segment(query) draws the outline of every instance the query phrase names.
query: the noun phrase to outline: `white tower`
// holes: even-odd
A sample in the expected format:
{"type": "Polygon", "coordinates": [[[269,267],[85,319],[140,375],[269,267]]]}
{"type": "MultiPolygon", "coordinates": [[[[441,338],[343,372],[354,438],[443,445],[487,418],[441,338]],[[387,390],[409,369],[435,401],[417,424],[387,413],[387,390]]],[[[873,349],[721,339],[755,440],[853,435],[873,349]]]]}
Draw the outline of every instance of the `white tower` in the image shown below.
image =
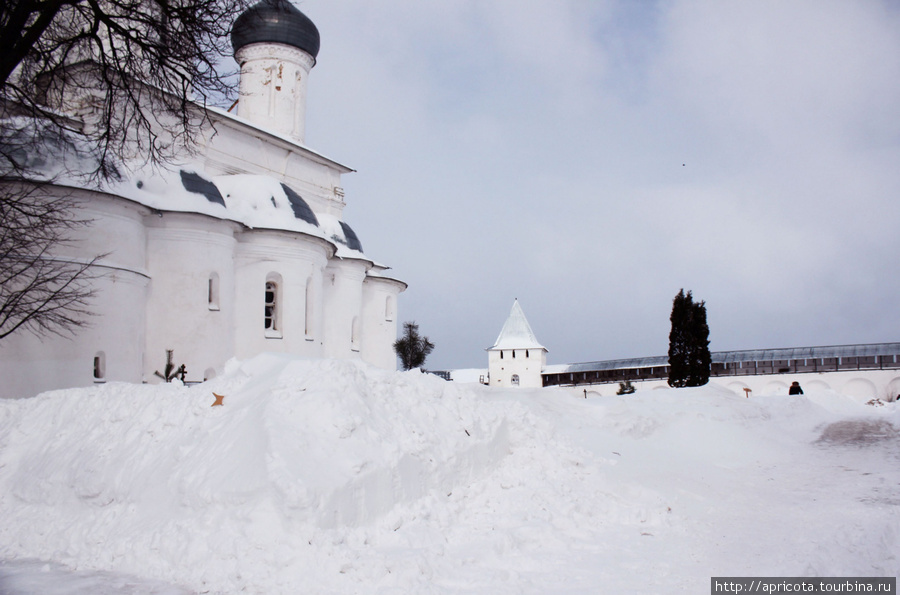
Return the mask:
{"type": "Polygon", "coordinates": [[[489,365],[489,385],[494,386],[517,386],[535,388],[543,386],[541,373],[546,363],[547,349],[538,342],[517,300],[515,300],[510,313],[494,345],[488,349],[489,365]]]}
{"type": "Polygon", "coordinates": [[[234,24],[231,37],[236,59],[241,68],[239,90],[238,115],[254,124],[294,139],[303,145],[305,138],[305,121],[307,78],[316,61],[320,43],[319,33],[313,22],[287,0],[263,0],[240,15],[234,24]]]}

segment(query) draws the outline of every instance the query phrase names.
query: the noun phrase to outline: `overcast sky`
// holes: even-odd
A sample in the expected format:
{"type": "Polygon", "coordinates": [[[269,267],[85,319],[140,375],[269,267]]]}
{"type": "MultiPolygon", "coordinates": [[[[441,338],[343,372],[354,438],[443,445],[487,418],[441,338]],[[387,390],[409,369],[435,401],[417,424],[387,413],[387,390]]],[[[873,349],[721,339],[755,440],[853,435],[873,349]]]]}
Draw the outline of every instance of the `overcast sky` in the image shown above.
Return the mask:
{"type": "Polygon", "coordinates": [[[357,231],[367,255],[389,266],[410,287],[400,298],[400,321],[414,320],[437,347],[426,364],[431,370],[487,366],[484,349],[492,345],[516,297],[553,364],[666,354],[672,299],[682,287],[707,303],[712,350],[900,341],[900,3],[890,0],[690,1],[356,0],[307,0],[297,4],[321,30],[321,51],[309,81],[307,145],[358,171],[344,176],[347,222],[357,231]]]}

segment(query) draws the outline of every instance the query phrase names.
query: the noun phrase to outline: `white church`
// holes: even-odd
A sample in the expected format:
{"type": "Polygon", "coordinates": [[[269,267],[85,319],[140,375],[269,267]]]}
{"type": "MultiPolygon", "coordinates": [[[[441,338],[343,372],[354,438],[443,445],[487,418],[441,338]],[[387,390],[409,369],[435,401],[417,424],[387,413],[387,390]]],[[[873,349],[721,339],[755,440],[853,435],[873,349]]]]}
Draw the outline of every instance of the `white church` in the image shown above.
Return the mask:
{"type": "Polygon", "coordinates": [[[210,122],[199,148],[180,166],[161,171],[126,167],[128,175],[99,189],[60,179],[54,190],[73,194],[84,207],[78,215],[93,222],[59,258],[82,263],[101,253],[92,308],[96,315],[72,337],[37,337],[27,332],[15,333],[0,343],[0,397],[26,397],[46,390],[112,381],[157,382],[166,364],[166,350],[174,351],[173,363],[186,366],[186,382],[197,382],[216,376],[230,358],[247,358],[263,352],[279,352],[311,357],[354,358],[388,369],[396,368],[397,298],[407,285],[391,276],[387,268],[364,253],[362,242],[341,216],[346,202],[340,176],[354,171],[304,145],[307,80],[315,64],[320,42],[317,27],[289,2],[265,0],[242,13],[233,26],[232,43],[240,70],[240,93],[235,113],[207,107],[210,122]]]}

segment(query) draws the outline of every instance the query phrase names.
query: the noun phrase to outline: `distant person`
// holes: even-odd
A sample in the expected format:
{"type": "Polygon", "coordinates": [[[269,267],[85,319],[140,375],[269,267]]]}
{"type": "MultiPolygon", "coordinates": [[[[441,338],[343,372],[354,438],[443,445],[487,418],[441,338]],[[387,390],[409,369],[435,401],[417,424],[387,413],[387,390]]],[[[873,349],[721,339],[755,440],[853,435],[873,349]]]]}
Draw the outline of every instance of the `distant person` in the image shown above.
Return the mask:
{"type": "Polygon", "coordinates": [[[798,381],[794,381],[789,389],[789,395],[800,395],[804,394],[802,389],[798,381]]]}

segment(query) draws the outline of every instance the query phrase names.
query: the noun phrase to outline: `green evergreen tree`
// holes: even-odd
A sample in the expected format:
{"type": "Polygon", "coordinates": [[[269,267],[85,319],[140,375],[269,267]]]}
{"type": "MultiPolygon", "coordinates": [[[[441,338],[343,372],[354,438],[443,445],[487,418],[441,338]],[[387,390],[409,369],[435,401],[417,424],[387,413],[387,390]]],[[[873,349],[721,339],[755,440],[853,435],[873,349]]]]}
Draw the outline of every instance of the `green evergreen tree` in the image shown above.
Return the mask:
{"type": "Polygon", "coordinates": [[[434,344],[429,341],[427,337],[419,337],[418,325],[414,322],[406,322],[404,325],[404,332],[403,336],[395,341],[394,346],[395,352],[401,361],[402,369],[407,370],[415,368],[421,368],[424,364],[427,357],[434,348],[434,344]]]}
{"type": "Polygon", "coordinates": [[[693,304],[691,324],[691,332],[693,348],[691,355],[691,371],[688,386],[702,386],[708,383],[710,375],[711,363],[711,354],[709,348],[709,331],[705,301],[702,301],[698,304],[693,304]]]}
{"type": "Polygon", "coordinates": [[[711,361],[709,346],[709,332],[705,302],[693,303],[692,292],[681,289],[678,295],[674,298],[672,312],[670,317],[671,325],[668,356],[669,364],[669,373],[668,384],[673,387],[689,387],[705,385],[709,380],[711,361]]]}

